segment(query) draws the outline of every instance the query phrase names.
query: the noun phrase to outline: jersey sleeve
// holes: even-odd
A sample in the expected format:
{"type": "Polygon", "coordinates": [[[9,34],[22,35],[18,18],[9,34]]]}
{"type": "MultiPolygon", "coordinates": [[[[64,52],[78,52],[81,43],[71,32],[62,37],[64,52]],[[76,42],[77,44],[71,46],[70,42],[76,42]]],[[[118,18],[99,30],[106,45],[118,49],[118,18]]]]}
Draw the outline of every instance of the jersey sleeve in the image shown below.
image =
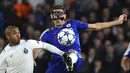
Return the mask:
{"type": "Polygon", "coordinates": [[[128,47],[124,54],[124,56],[129,57],[130,57],[130,42],[128,46],[128,47]]]}
{"type": "Polygon", "coordinates": [[[7,66],[5,61],[1,63],[0,61],[0,73],[5,73],[6,69],[7,66]]]}
{"type": "Polygon", "coordinates": [[[73,21],[76,25],[77,29],[82,31],[86,31],[86,30],[88,27],[88,23],[82,22],[77,20],[73,20],[73,21]]]}
{"type": "Polygon", "coordinates": [[[41,35],[39,39],[39,40],[43,42],[47,42],[47,36],[48,38],[47,33],[49,30],[50,29],[46,29],[41,35]]]}
{"type": "Polygon", "coordinates": [[[34,40],[28,40],[27,42],[27,46],[33,50],[33,49],[38,48],[43,48],[43,44],[44,46],[43,42],[34,40]]]}
{"type": "Polygon", "coordinates": [[[31,49],[32,47],[32,50],[36,48],[46,49],[47,50],[53,53],[55,53],[62,56],[64,53],[64,52],[60,50],[56,47],[50,44],[44,42],[33,40],[28,40],[28,45],[31,49]]]}

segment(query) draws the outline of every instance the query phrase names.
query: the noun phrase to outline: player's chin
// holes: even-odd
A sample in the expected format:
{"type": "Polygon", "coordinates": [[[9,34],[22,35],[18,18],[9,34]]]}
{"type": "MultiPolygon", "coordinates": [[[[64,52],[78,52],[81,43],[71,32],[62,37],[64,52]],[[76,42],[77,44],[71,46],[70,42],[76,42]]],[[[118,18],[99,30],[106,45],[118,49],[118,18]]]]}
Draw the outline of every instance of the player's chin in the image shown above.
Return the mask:
{"type": "Polygon", "coordinates": [[[62,22],[58,22],[57,21],[56,26],[62,26],[64,24],[62,22]]]}
{"type": "Polygon", "coordinates": [[[62,27],[62,25],[55,25],[58,27],[62,27]]]}
{"type": "Polygon", "coordinates": [[[16,42],[18,45],[20,43],[20,39],[19,38],[16,42]]]}

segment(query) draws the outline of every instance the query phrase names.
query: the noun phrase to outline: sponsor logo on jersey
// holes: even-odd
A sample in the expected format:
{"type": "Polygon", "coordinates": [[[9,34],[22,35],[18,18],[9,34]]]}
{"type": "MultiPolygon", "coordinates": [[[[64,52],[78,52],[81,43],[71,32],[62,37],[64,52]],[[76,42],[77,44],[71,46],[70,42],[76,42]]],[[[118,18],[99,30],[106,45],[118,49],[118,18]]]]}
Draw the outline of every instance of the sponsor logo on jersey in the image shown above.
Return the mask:
{"type": "Polygon", "coordinates": [[[24,51],[22,51],[26,54],[28,54],[28,49],[24,48],[24,51]]]}

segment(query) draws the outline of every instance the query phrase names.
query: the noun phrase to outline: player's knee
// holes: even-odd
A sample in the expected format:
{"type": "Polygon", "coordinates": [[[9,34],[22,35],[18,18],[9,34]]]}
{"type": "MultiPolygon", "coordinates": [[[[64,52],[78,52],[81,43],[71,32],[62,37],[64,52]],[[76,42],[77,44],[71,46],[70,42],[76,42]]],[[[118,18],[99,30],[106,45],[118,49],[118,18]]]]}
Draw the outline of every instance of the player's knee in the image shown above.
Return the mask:
{"type": "Polygon", "coordinates": [[[75,53],[71,53],[69,56],[71,57],[72,61],[72,63],[76,63],[78,58],[76,54],[75,53]]]}
{"type": "Polygon", "coordinates": [[[71,57],[73,64],[77,62],[78,58],[77,56],[77,52],[76,51],[71,49],[71,50],[68,51],[69,55],[69,57],[71,57]]]}

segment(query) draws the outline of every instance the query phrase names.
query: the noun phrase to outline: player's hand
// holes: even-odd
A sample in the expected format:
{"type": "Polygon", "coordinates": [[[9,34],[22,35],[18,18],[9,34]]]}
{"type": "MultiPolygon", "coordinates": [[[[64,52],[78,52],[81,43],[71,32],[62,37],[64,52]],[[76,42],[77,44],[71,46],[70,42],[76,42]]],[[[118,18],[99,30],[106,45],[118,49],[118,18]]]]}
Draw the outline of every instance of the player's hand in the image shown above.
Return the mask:
{"type": "Polygon", "coordinates": [[[122,62],[121,60],[121,65],[124,70],[126,71],[130,70],[130,58],[126,57],[123,57],[122,62]]]}
{"type": "Polygon", "coordinates": [[[33,58],[36,59],[36,58],[39,54],[41,50],[42,49],[36,48],[33,50],[33,58]]]}
{"type": "Polygon", "coordinates": [[[125,14],[121,14],[123,15],[120,15],[118,20],[119,22],[119,24],[121,24],[125,21],[127,21],[127,15],[125,14]]]}

